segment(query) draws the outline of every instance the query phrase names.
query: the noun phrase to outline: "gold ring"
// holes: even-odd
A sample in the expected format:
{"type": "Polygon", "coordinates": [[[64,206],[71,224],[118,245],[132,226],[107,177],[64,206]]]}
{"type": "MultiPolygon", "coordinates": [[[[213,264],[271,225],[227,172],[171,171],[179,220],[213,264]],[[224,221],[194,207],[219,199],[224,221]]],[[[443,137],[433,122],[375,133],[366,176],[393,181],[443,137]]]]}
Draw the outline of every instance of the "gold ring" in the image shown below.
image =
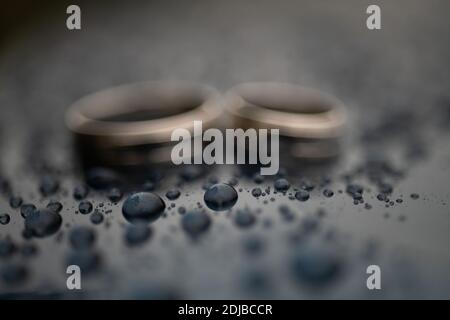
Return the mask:
{"type": "Polygon", "coordinates": [[[170,161],[171,135],[173,130],[183,128],[193,132],[194,121],[202,121],[204,128],[215,126],[223,110],[221,97],[218,91],[208,86],[202,85],[178,82],[144,82],[110,88],[87,96],[79,100],[70,106],[66,114],[66,125],[74,133],[79,144],[88,153],[93,152],[107,164],[133,165],[145,163],[162,162],[170,161]]]}
{"type": "Polygon", "coordinates": [[[347,119],[345,106],[341,101],[334,97],[314,89],[288,83],[270,82],[255,82],[241,84],[229,90],[225,97],[225,105],[227,110],[232,117],[236,127],[262,129],[279,129],[280,137],[284,139],[291,155],[301,158],[329,158],[338,154],[337,141],[342,135],[347,119]]]}

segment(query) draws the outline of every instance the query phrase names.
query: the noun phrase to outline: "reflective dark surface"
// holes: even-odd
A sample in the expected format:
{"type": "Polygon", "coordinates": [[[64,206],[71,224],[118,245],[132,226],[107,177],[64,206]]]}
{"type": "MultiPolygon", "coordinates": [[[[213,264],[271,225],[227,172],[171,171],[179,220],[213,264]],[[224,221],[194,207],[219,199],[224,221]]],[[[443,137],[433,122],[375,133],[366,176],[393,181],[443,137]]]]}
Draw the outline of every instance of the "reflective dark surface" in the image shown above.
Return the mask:
{"type": "Polygon", "coordinates": [[[16,32],[9,31],[0,54],[0,137],[1,183],[0,214],[9,214],[9,224],[0,224],[0,298],[30,297],[61,298],[325,298],[450,298],[449,270],[450,212],[450,132],[449,3],[445,1],[382,1],[382,31],[368,31],[365,25],[367,1],[257,1],[133,2],[81,3],[83,30],[72,33],[65,28],[65,5],[51,5],[44,15],[28,19],[16,32]],[[86,176],[63,121],[65,108],[83,95],[118,84],[159,79],[188,80],[212,85],[223,91],[239,83],[249,81],[290,81],[329,92],[346,103],[352,119],[339,157],[329,163],[311,163],[283,157],[281,174],[291,183],[288,191],[274,193],[274,178],[258,179],[252,167],[169,168],[140,170],[131,183],[128,175],[100,170],[86,176]],[[20,207],[11,208],[11,196],[21,196],[23,204],[31,203],[43,210],[52,199],[62,203],[62,224],[56,234],[41,238],[26,238],[20,207]],[[132,229],[122,214],[122,204],[132,190],[156,192],[166,202],[165,214],[145,228],[132,229]],[[239,197],[231,211],[215,212],[208,209],[203,200],[206,186],[232,181],[239,197]],[[81,250],[71,244],[70,235],[75,227],[88,226],[95,234],[94,242],[81,250]],[[82,292],[67,291],[65,269],[71,262],[82,266],[82,292]],[[369,291],[366,287],[366,267],[374,263],[382,268],[382,291],[369,291]],[[126,194],[115,204],[108,197],[109,189],[119,180],[126,194]],[[91,184],[84,200],[74,200],[74,188],[85,183],[91,184]],[[80,201],[90,201],[94,206],[91,214],[78,214],[80,201]],[[183,218],[202,209],[211,220],[207,228],[203,217],[183,218]],[[165,192],[175,188],[182,192],[179,198],[169,201],[165,192]],[[183,227],[183,219],[189,220],[189,229],[203,231],[194,238],[183,227]],[[310,198],[301,202],[294,194],[299,190],[308,190],[310,198]],[[251,191],[258,186],[265,195],[254,197],[251,191]],[[324,189],[333,190],[333,197],[324,196],[324,189]]]}

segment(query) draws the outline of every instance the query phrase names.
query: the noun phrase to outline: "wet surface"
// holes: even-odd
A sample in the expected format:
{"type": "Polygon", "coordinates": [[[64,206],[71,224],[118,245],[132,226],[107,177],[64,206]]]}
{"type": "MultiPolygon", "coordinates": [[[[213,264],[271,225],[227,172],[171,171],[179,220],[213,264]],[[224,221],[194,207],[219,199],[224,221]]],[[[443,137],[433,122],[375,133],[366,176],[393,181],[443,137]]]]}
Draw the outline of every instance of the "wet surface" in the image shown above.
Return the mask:
{"type": "Polygon", "coordinates": [[[82,298],[450,298],[450,254],[447,246],[450,240],[450,70],[449,66],[450,46],[445,40],[450,37],[449,4],[445,1],[381,1],[384,29],[372,33],[365,28],[365,3],[358,1],[325,2],[309,1],[230,1],[218,3],[200,1],[190,5],[170,2],[123,6],[119,3],[82,5],[84,29],[76,33],[66,31],[61,18],[66,8],[55,8],[43,24],[32,20],[0,51],[0,297],[42,297],[65,298],[74,296],[66,287],[66,265],[75,263],[82,268],[82,298]],[[127,175],[107,168],[83,168],[62,119],[67,106],[85,94],[117,84],[158,79],[182,79],[211,84],[223,91],[243,81],[266,80],[289,81],[315,87],[338,96],[348,107],[351,121],[338,158],[326,163],[309,163],[283,157],[277,177],[262,177],[251,168],[235,166],[170,168],[165,170],[149,168],[140,172],[137,181],[130,182],[127,175]],[[366,268],[375,263],[382,269],[382,291],[366,290],[366,268]],[[219,183],[235,190],[211,201],[205,202],[206,192],[219,183]]]}

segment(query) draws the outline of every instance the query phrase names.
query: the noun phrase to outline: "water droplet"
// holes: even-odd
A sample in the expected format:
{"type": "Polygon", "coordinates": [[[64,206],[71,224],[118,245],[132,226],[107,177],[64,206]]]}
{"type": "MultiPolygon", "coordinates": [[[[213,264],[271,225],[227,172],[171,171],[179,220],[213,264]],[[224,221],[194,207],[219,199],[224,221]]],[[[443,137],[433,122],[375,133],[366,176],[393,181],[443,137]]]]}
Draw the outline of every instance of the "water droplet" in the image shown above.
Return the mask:
{"type": "Polygon", "coordinates": [[[96,210],[90,217],[90,221],[94,224],[96,225],[102,223],[104,219],[104,218],[103,214],[96,210]]]}
{"type": "Polygon", "coordinates": [[[307,216],[309,217],[305,217],[301,224],[302,231],[306,234],[309,234],[314,232],[318,229],[319,225],[319,221],[315,218],[311,217],[307,216]]]}
{"type": "Polygon", "coordinates": [[[94,251],[88,250],[76,250],[68,256],[67,262],[66,260],[67,265],[78,265],[80,268],[83,274],[89,274],[94,272],[98,270],[101,265],[101,256],[94,251]]]}
{"type": "Polygon", "coordinates": [[[126,243],[131,246],[138,245],[143,243],[147,241],[150,237],[152,233],[151,229],[145,224],[141,223],[136,223],[138,224],[134,224],[128,225],[128,226],[126,230],[125,237],[126,243]]]}
{"type": "Polygon", "coordinates": [[[194,238],[199,236],[208,230],[211,224],[211,220],[207,214],[203,211],[195,210],[183,215],[181,223],[184,231],[190,236],[194,238]]]}
{"type": "Polygon", "coordinates": [[[75,228],[70,231],[69,237],[69,241],[72,247],[73,248],[78,250],[81,249],[88,249],[92,247],[95,242],[96,238],[96,236],[95,231],[88,227],[81,226],[75,228]]]}
{"type": "Polygon", "coordinates": [[[309,180],[305,178],[301,180],[300,184],[300,188],[307,191],[312,191],[314,188],[315,187],[313,183],[309,180]]]}
{"type": "Polygon", "coordinates": [[[261,174],[257,173],[255,175],[254,173],[253,179],[254,183],[258,184],[262,184],[260,183],[264,182],[264,178],[261,174]]]}
{"type": "Polygon", "coordinates": [[[107,196],[108,198],[111,202],[116,203],[120,201],[123,195],[121,190],[118,188],[111,188],[108,192],[107,196]]]}
{"type": "Polygon", "coordinates": [[[11,186],[8,180],[3,177],[0,177],[0,193],[5,194],[9,194],[11,191],[11,186]]]}
{"type": "Polygon", "coordinates": [[[39,237],[44,237],[52,235],[58,231],[62,223],[62,219],[60,215],[48,209],[42,209],[40,210],[36,210],[28,216],[25,220],[25,229],[27,233],[32,236],[39,237]]]}
{"type": "Polygon", "coordinates": [[[333,196],[334,194],[334,192],[333,191],[329,189],[325,189],[323,192],[323,194],[324,196],[329,198],[333,196]]]}
{"type": "Polygon", "coordinates": [[[387,183],[380,183],[378,187],[379,188],[379,192],[382,193],[387,194],[391,194],[393,190],[393,189],[392,185],[391,185],[387,183]]]}
{"type": "Polygon", "coordinates": [[[295,193],[295,198],[298,200],[303,202],[306,201],[310,198],[310,195],[308,191],[304,190],[300,190],[295,193]]]}
{"type": "Polygon", "coordinates": [[[204,174],[204,170],[200,167],[202,166],[190,165],[192,166],[184,166],[180,174],[181,178],[186,181],[191,181],[195,180],[199,178],[204,174]]]}
{"type": "Polygon", "coordinates": [[[415,193],[412,193],[410,196],[411,198],[415,200],[419,199],[419,194],[415,193]]]}
{"type": "Polygon", "coordinates": [[[256,236],[251,236],[243,240],[243,247],[245,252],[250,255],[257,255],[262,253],[265,247],[263,241],[260,237],[256,236]]]}
{"type": "Polygon", "coordinates": [[[180,195],[180,191],[176,189],[172,189],[168,191],[167,190],[166,197],[170,200],[176,200],[180,195]]]}
{"type": "Polygon", "coordinates": [[[268,276],[266,273],[259,270],[248,270],[244,272],[243,273],[241,277],[241,282],[245,290],[248,290],[259,294],[265,291],[269,288],[269,283],[268,276]]]}
{"type": "Polygon", "coordinates": [[[81,201],[79,205],[79,212],[82,214],[88,214],[92,212],[93,206],[91,202],[89,201],[81,201]]]}
{"type": "Polygon", "coordinates": [[[320,182],[320,186],[323,187],[330,184],[332,181],[330,177],[326,176],[322,176],[320,182]]]}
{"type": "Polygon", "coordinates": [[[9,214],[5,214],[7,213],[3,214],[0,214],[0,223],[1,225],[5,225],[9,224],[10,220],[10,218],[9,214]]]}
{"type": "Polygon", "coordinates": [[[47,208],[52,211],[56,213],[58,213],[62,210],[63,206],[60,202],[56,201],[51,201],[47,204],[47,208]]]}
{"type": "Polygon", "coordinates": [[[166,206],[163,200],[157,195],[153,193],[145,192],[139,192],[141,193],[136,193],[128,197],[123,204],[122,211],[123,215],[128,221],[133,223],[142,222],[151,222],[157,219],[165,211],[166,206]]]}
{"type": "Polygon", "coordinates": [[[260,197],[262,194],[262,190],[259,188],[254,188],[252,191],[252,195],[255,197],[260,197]]]}
{"type": "Polygon", "coordinates": [[[359,202],[359,201],[363,199],[362,194],[360,193],[356,193],[358,192],[355,193],[352,195],[353,199],[359,202]]]}
{"type": "Polygon", "coordinates": [[[143,190],[149,192],[154,191],[155,189],[155,184],[151,181],[145,181],[142,187],[143,190]]]}
{"type": "Polygon", "coordinates": [[[182,206],[178,208],[178,213],[182,215],[186,213],[186,211],[185,207],[182,206]]]}
{"type": "Polygon", "coordinates": [[[17,285],[21,284],[26,281],[26,280],[28,276],[28,271],[25,266],[24,266],[20,264],[8,264],[4,266],[3,266],[1,270],[1,275],[4,282],[8,285],[17,285]]]}
{"type": "Polygon", "coordinates": [[[30,243],[26,243],[21,247],[20,252],[24,257],[28,258],[36,255],[38,251],[38,249],[34,244],[30,243]]]}
{"type": "Polygon", "coordinates": [[[346,192],[351,195],[354,199],[358,199],[361,198],[364,190],[362,186],[357,184],[349,184],[346,188],[346,192]],[[356,197],[358,198],[355,198],[356,197]]]}
{"type": "Polygon", "coordinates": [[[8,238],[4,238],[6,239],[0,239],[0,257],[4,258],[7,257],[8,257],[15,253],[17,248],[15,244],[8,238]]]}
{"type": "Polygon", "coordinates": [[[276,180],[275,179],[274,188],[278,191],[283,192],[287,191],[290,187],[290,183],[284,178],[280,178],[276,180]]]}
{"type": "Polygon", "coordinates": [[[212,183],[213,184],[217,184],[219,181],[219,179],[215,176],[211,176],[208,178],[208,182],[212,183]]]}
{"type": "Polygon", "coordinates": [[[10,196],[9,202],[10,206],[15,209],[19,207],[20,207],[23,202],[22,198],[19,196],[12,196],[11,198],[10,196]]]}
{"type": "Polygon", "coordinates": [[[232,186],[236,186],[239,182],[237,178],[235,177],[233,177],[229,179],[228,184],[232,186]]]}
{"type": "Polygon", "coordinates": [[[238,210],[234,218],[235,225],[241,228],[246,228],[250,227],[255,224],[256,219],[253,213],[248,209],[240,209],[242,210],[238,210]]]}
{"type": "Polygon", "coordinates": [[[59,190],[59,181],[54,178],[54,177],[49,176],[45,176],[41,179],[39,189],[41,193],[44,197],[54,194],[59,190]]]}
{"type": "Polygon", "coordinates": [[[341,270],[341,262],[336,255],[326,250],[306,248],[301,248],[299,252],[297,252],[292,261],[292,270],[294,278],[300,282],[308,285],[321,286],[329,283],[337,278],[341,270]]]}
{"type": "Polygon", "coordinates": [[[108,189],[114,187],[120,186],[121,182],[120,177],[113,171],[109,169],[103,168],[92,168],[87,172],[86,177],[86,181],[89,186],[95,189],[102,190],[108,189]]]}
{"type": "Polygon", "coordinates": [[[89,192],[89,188],[85,185],[79,185],[74,188],[73,197],[77,200],[81,200],[86,198],[89,192]]]}
{"type": "Polygon", "coordinates": [[[279,210],[282,216],[285,221],[290,221],[294,220],[295,216],[295,215],[289,207],[285,205],[281,205],[279,208],[279,210]]]}
{"type": "Polygon", "coordinates": [[[204,196],[204,200],[207,206],[212,210],[217,211],[221,211],[229,209],[234,206],[238,199],[238,195],[235,189],[231,186],[227,184],[221,183],[212,186],[205,192],[204,196]]]}
{"type": "Polygon", "coordinates": [[[382,193],[380,193],[377,195],[377,199],[380,201],[386,201],[387,199],[387,198],[386,194],[382,193]]]}

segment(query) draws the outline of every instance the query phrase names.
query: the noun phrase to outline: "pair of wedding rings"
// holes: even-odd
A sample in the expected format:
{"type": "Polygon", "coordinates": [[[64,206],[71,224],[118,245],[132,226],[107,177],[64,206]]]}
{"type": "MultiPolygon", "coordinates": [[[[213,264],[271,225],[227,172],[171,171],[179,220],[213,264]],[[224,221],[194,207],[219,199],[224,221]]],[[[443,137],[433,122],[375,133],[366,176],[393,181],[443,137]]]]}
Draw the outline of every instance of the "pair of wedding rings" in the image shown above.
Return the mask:
{"type": "Polygon", "coordinates": [[[337,155],[337,140],[341,137],[346,121],[345,107],[338,99],[313,89],[287,83],[265,82],[245,83],[232,88],[224,96],[209,86],[188,83],[170,82],[144,82],[111,88],[86,96],[72,105],[66,113],[66,122],[68,127],[75,135],[79,146],[86,153],[94,157],[102,163],[113,165],[134,165],[154,163],[162,163],[170,161],[170,150],[174,143],[170,138],[174,129],[183,128],[193,132],[194,121],[202,121],[204,130],[214,127],[223,129],[227,117],[234,128],[279,129],[280,138],[288,142],[290,155],[296,158],[328,158],[337,155]]]}

